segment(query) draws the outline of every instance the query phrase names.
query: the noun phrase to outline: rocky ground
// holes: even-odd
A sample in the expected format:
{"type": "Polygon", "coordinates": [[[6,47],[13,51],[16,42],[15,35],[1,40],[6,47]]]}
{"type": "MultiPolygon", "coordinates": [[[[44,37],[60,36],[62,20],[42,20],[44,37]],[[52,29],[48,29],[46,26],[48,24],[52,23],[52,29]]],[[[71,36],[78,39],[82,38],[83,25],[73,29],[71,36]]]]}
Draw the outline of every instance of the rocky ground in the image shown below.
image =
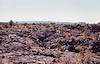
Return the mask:
{"type": "Polygon", "coordinates": [[[72,25],[56,24],[52,23],[48,24],[28,24],[24,23],[26,24],[16,24],[12,25],[6,24],[0,24],[0,60],[0,64],[100,64],[100,25],[98,24],[93,24],[89,25],[85,24],[76,24],[72,25]]]}

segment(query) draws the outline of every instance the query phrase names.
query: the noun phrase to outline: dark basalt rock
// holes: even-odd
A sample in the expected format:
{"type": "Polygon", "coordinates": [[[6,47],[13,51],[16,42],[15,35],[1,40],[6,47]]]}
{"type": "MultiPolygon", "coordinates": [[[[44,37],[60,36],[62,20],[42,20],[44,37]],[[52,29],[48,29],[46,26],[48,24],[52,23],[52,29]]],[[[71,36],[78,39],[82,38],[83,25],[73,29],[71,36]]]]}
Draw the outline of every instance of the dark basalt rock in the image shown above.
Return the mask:
{"type": "Polygon", "coordinates": [[[96,33],[94,32],[100,32],[100,25],[98,24],[93,24],[92,27],[92,32],[96,33]]]}
{"type": "Polygon", "coordinates": [[[93,47],[92,49],[94,53],[99,52],[100,52],[100,42],[94,42],[93,47]]]}

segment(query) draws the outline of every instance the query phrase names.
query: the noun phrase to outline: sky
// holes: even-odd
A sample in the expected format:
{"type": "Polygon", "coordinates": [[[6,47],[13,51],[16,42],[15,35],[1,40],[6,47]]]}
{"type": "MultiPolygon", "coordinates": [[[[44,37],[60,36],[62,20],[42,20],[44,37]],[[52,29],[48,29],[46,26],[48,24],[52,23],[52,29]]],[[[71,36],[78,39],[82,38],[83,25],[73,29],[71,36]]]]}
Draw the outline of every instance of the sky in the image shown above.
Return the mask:
{"type": "Polygon", "coordinates": [[[0,21],[5,21],[3,22],[11,20],[18,21],[51,21],[66,22],[79,22],[94,23],[98,23],[100,20],[100,0],[0,0],[0,21]]]}

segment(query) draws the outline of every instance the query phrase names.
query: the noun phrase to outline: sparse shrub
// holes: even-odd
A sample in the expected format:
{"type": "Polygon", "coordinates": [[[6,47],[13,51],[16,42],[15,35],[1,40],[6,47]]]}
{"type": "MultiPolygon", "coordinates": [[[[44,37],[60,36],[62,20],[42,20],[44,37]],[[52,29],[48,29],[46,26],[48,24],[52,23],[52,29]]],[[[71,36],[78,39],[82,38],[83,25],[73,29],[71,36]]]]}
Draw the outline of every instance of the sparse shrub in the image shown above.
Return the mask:
{"type": "Polygon", "coordinates": [[[80,51],[77,58],[75,59],[79,59],[75,62],[78,62],[75,64],[90,64],[90,62],[92,55],[92,51],[91,50],[92,46],[88,45],[87,46],[85,45],[86,46],[82,45],[82,46],[79,45],[75,48],[78,49],[80,51]]]}
{"type": "Polygon", "coordinates": [[[62,60],[61,64],[72,64],[70,58],[67,56],[65,56],[62,60]]]}
{"type": "Polygon", "coordinates": [[[84,29],[84,33],[86,38],[88,38],[91,34],[91,26],[90,26],[87,24],[84,29]]]}
{"type": "Polygon", "coordinates": [[[25,26],[26,26],[29,24],[27,23],[22,24],[25,26]]]}
{"type": "Polygon", "coordinates": [[[71,56],[67,54],[64,58],[63,56],[62,63],[60,64],[90,64],[91,62],[92,55],[92,51],[91,50],[92,46],[88,45],[78,45],[77,44],[76,49],[80,51],[79,53],[76,53],[71,56]]]}
{"type": "Polygon", "coordinates": [[[10,27],[11,26],[15,25],[14,24],[14,23],[11,19],[9,22],[10,27]]]}
{"type": "Polygon", "coordinates": [[[32,23],[32,25],[35,25],[35,23],[32,23]]]}

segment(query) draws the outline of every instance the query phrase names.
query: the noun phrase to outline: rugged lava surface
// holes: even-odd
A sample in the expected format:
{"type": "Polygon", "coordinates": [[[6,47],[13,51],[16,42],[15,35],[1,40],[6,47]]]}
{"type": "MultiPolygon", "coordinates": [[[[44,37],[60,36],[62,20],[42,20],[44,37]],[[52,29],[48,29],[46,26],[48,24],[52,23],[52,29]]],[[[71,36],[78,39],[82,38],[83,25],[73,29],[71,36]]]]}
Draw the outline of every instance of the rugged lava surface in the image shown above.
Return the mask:
{"type": "Polygon", "coordinates": [[[8,24],[0,24],[0,60],[1,58],[0,62],[3,64],[3,63],[14,64],[100,64],[100,26],[99,24],[95,24],[89,25],[90,34],[87,38],[85,31],[86,31],[85,26],[86,28],[87,24],[76,24],[72,25],[56,24],[50,23],[52,24],[16,24],[11,26],[8,24]]]}

